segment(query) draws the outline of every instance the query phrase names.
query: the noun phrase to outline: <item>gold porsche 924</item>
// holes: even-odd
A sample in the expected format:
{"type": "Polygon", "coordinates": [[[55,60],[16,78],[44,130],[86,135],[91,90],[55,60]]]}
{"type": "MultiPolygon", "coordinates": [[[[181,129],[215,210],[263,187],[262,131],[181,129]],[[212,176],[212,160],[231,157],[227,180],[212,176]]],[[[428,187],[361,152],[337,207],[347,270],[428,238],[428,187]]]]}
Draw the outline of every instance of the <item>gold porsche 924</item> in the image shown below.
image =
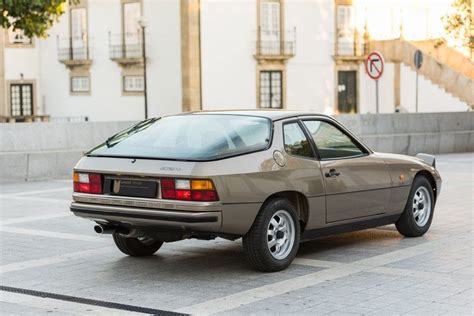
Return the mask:
{"type": "Polygon", "coordinates": [[[435,203],[440,191],[441,181],[433,156],[421,154],[416,157],[378,153],[373,151],[331,117],[311,113],[279,111],[222,111],[218,112],[198,112],[145,120],[111,137],[85,155],[74,168],[74,190],[71,210],[75,215],[96,221],[95,232],[112,234],[116,245],[123,253],[132,256],[145,256],[154,254],[164,243],[190,238],[209,240],[218,237],[233,240],[242,237],[244,253],[251,265],[261,271],[278,271],[288,267],[296,255],[300,242],[326,235],[363,229],[394,223],[401,234],[410,237],[422,236],[429,228],[433,217],[435,203]]]}

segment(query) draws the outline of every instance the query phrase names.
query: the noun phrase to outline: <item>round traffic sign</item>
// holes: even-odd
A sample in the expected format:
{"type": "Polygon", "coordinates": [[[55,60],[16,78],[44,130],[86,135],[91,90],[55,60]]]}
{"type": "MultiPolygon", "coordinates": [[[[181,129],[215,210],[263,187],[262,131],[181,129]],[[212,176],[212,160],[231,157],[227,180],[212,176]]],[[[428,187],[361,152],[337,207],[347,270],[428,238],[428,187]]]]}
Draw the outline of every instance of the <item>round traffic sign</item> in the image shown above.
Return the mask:
{"type": "Polygon", "coordinates": [[[377,80],[382,76],[384,69],[384,62],[383,58],[381,54],[377,52],[373,52],[368,55],[368,56],[365,62],[365,69],[369,77],[375,80],[377,80]]]}

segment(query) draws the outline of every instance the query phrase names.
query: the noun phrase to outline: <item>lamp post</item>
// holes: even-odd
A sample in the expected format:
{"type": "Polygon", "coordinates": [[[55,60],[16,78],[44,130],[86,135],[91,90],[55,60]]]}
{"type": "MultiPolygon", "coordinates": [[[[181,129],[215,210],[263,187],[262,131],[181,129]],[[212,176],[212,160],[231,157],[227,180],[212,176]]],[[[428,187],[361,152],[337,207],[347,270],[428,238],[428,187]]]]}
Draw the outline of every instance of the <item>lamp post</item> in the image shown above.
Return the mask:
{"type": "Polygon", "coordinates": [[[143,69],[144,89],[144,105],[145,119],[148,119],[148,113],[147,92],[147,64],[146,55],[145,34],[145,30],[147,26],[147,23],[144,17],[140,17],[139,24],[141,28],[142,38],[142,49],[143,69]]]}

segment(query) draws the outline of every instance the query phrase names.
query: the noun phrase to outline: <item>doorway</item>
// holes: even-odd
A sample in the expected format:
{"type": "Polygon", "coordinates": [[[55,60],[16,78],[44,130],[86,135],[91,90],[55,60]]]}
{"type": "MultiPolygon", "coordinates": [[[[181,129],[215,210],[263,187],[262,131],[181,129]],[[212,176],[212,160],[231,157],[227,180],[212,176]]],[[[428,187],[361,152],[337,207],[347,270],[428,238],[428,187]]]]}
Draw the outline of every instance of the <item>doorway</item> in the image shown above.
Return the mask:
{"type": "Polygon", "coordinates": [[[10,93],[11,115],[12,117],[23,116],[29,116],[33,115],[33,84],[10,84],[10,93]]]}
{"type": "Polygon", "coordinates": [[[358,113],[357,94],[357,71],[352,70],[350,71],[338,71],[338,83],[337,90],[338,96],[337,100],[338,102],[337,107],[338,113],[358,113]]]}
{"type": "Polygon", "coordinates": [[[283,108],[282,99],[282,71],[275,71],[260,71],[260,108],[283,108]]]}

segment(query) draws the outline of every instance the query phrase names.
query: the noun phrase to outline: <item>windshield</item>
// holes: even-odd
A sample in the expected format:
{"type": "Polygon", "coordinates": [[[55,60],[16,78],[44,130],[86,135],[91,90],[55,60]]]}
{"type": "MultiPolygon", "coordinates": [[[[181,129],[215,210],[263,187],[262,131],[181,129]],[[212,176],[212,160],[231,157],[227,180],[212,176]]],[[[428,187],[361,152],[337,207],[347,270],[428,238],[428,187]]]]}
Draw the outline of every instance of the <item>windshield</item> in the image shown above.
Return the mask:
{"type": "Polygon", "coordinates": [[[109,138],[106,142],[90,151],[87,155],[92,156],[136,157],[180,160],[211,160],[266,149],[271,139],[271,121],[267,118],[248,116],[218,114],[200,114],[198,115],[182,115],[166,117],[160,119],[144,121],[127,130],[109,138]]]}

